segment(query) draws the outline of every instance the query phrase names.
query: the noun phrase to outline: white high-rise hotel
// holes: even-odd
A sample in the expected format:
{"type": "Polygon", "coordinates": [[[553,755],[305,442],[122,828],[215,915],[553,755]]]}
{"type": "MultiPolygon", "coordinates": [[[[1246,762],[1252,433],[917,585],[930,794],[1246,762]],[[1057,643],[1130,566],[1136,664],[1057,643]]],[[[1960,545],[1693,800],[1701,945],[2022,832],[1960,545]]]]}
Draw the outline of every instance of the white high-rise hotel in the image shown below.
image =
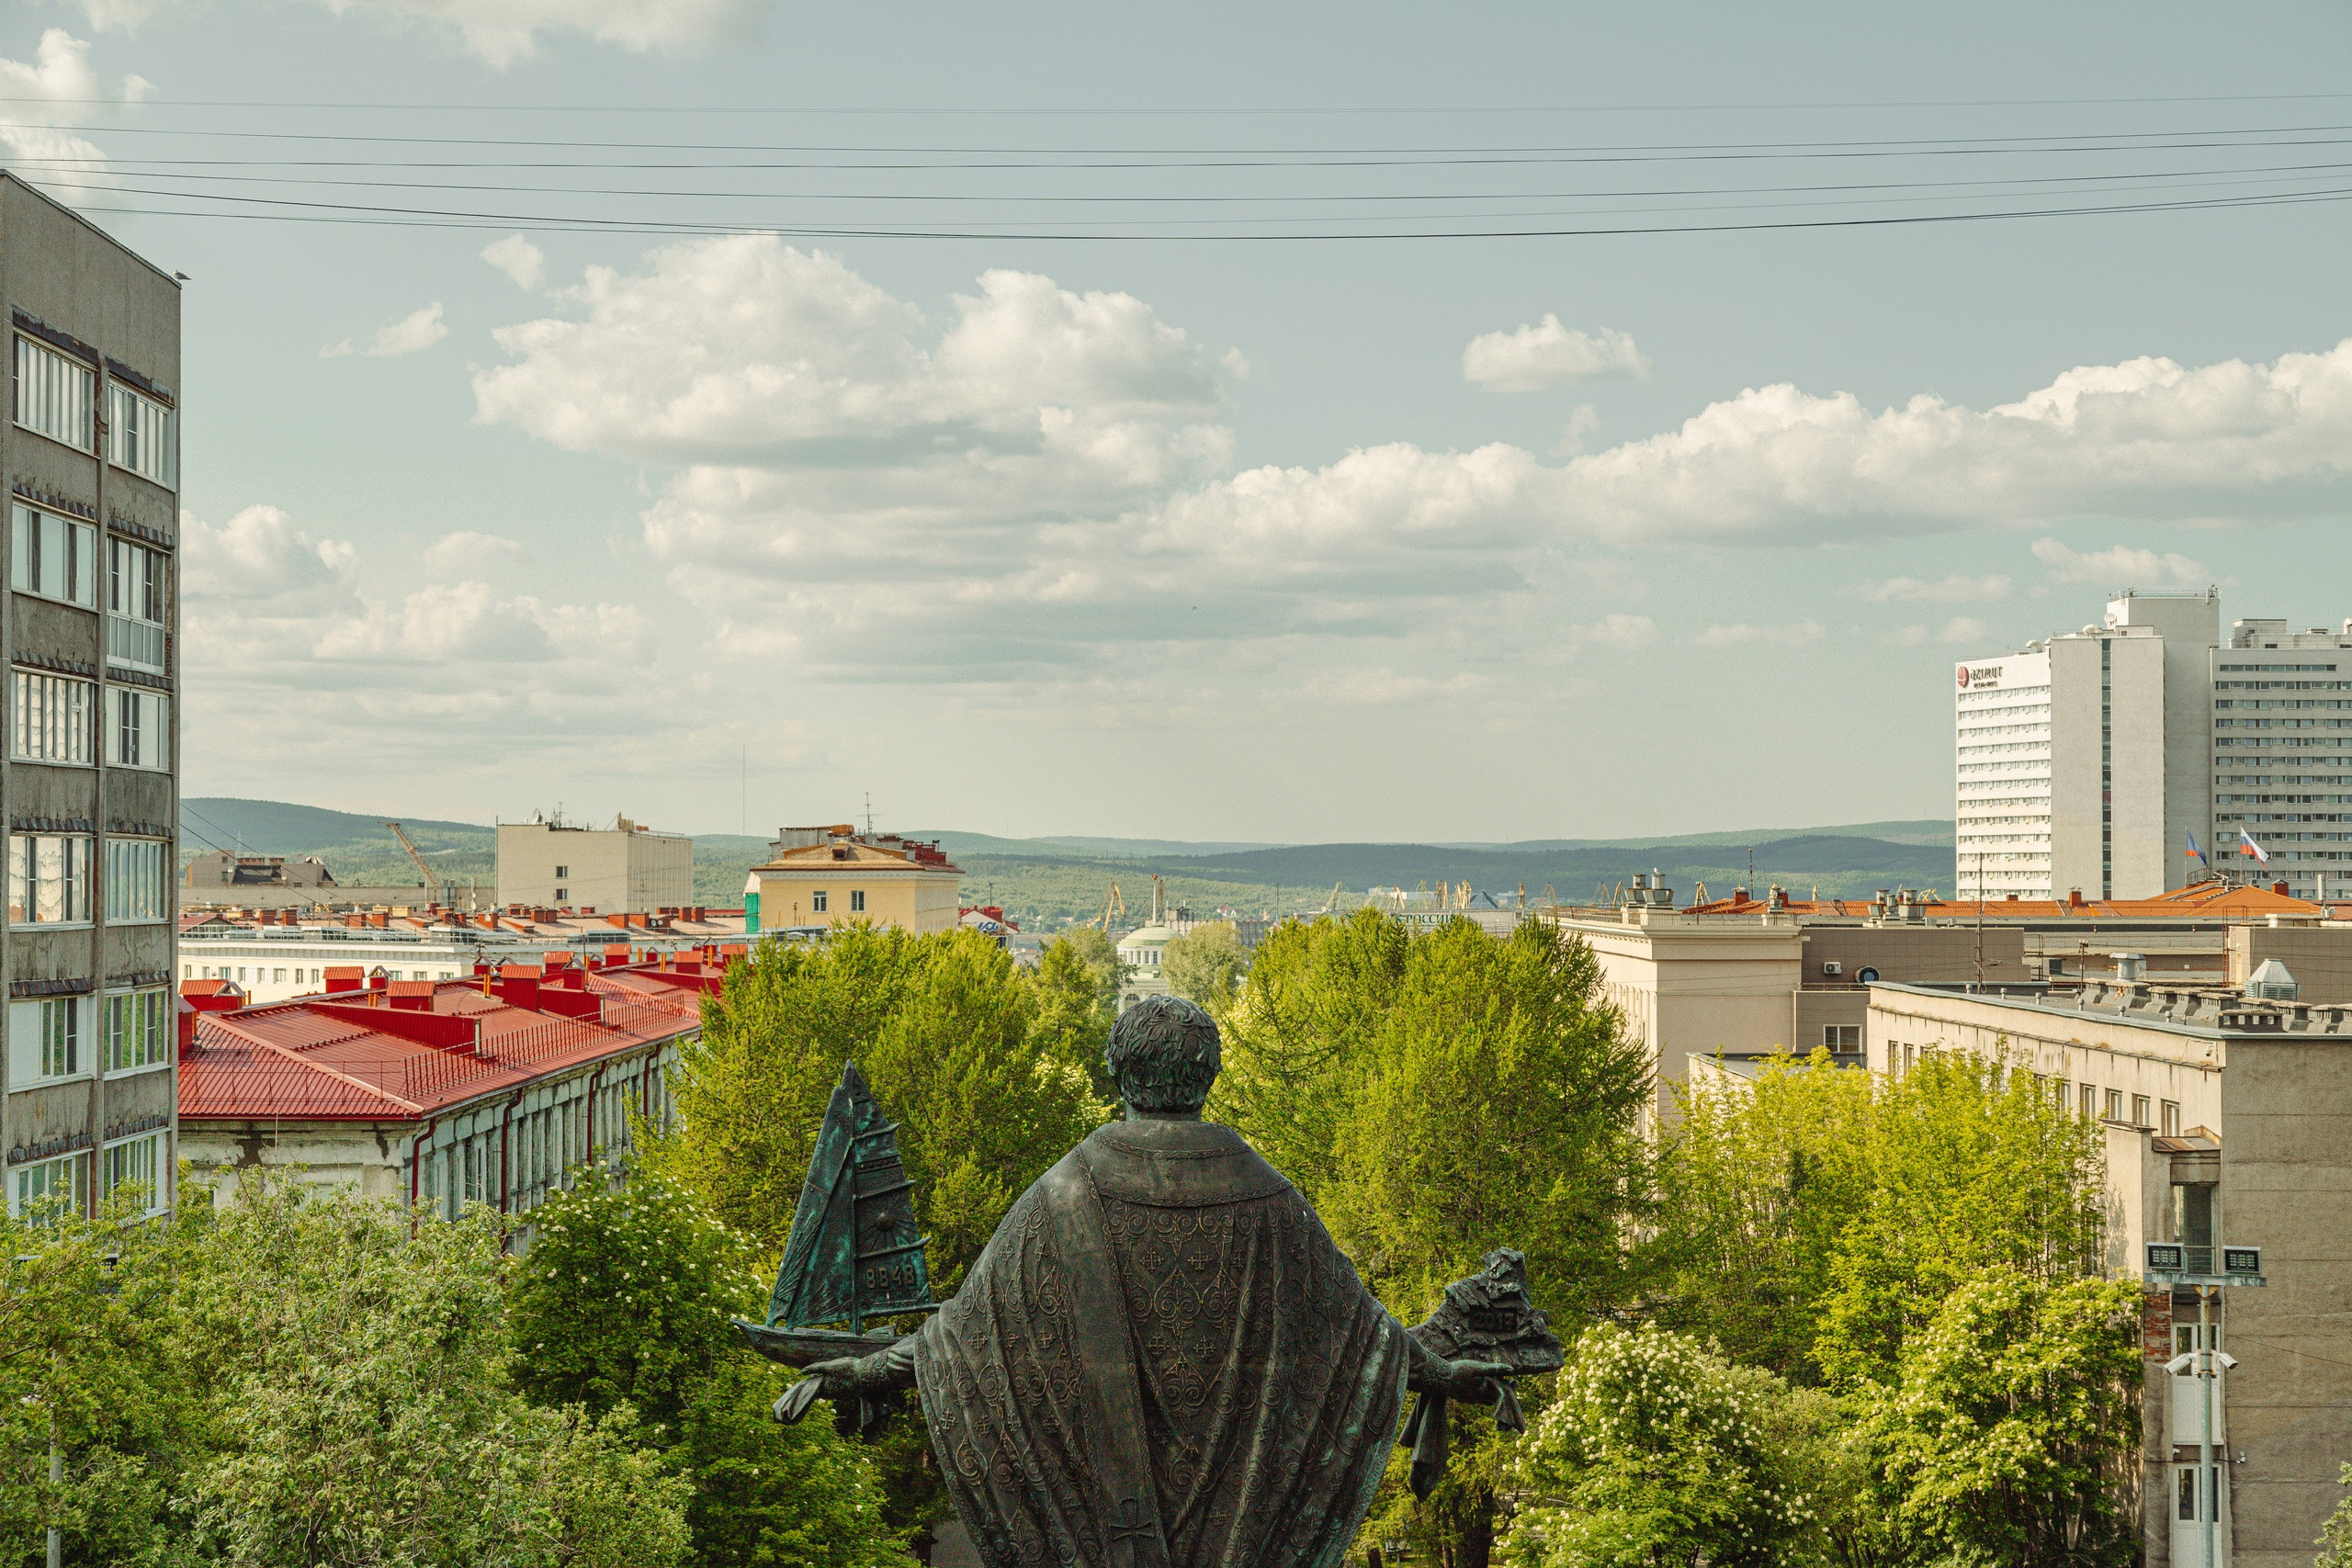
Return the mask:
{"type": "Polygon", "coordinates": [[[2352,625],[2290,633],[2282,620],[2237,620],[2222,641],[2217,591],[2186,593],[2128,592],[2109,603],[2103,623],[1956,667],[1955,839],[1959,896],[2112,898],[2149,897],[2204,874],[2186,852],[2192,833],[2215,870],[2285,882],[2299,897],[2352,897],[2352,625]],[[2242,829],[2271,857],[2266,869],[2238,843],[2242,829]]]}

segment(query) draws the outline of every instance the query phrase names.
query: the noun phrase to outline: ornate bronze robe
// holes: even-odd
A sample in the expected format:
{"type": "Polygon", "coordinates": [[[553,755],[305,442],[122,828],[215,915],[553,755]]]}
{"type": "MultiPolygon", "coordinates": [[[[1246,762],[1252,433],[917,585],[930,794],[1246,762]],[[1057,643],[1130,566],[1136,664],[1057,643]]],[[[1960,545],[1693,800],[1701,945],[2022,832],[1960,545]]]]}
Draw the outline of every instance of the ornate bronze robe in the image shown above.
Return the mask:
{"type": "Polygon", "coordinates": [[[915,1376],[945,1483],[989,1568],[1335,1568],[1375,1493],[1395,1436],[1411,1350],[1405,1329],[1368,1292],[1302,1196],[1229,1128],[1193,1121],[1139,1119],[1100,1128],[1016,1201],[954,1298],[915,1337],[915,1376]]]}

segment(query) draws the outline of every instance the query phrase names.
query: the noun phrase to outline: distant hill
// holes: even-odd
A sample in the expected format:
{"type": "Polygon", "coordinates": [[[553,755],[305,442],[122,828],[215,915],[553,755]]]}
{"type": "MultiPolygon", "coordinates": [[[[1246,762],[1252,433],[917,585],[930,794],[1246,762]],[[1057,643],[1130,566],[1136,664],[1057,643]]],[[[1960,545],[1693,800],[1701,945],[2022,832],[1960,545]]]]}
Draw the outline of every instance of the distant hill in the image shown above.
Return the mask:
{"type": "MultiPolygon", "coordinates": [[[[1847,896],[1897,885],[1950,889],[1954,876],[1949,822],[1907,820],[1837,827],[1624,840],[1550,840],[1505,844],[1265,844],[1077,837],[1015,839],[949,830],[921,830],[909,836],[938,839],[963,871],[967,903],[998,902],[1032,928],[1097,917],[1115,885],[1134,919],[1148,908],[1155,875],[1169,901],[1199,910],[1290,911],[1323,908],[1335,883],[1344,891],[1338,907],[1353,908],[1371,886],[1467,883],[1496,895],[1585,903],[1635,873],[1658,869],[1686,899],[1701,882],[1716,897],[1747,879],[1752,848],[1755,886],[1779,883],[1794,893],[1847,896]]],[[[346,885],[413,886],[417,873],[378,817],[287,803],[195,796],[182,802],[182,853],[217,847],[256,854],[316,855],[346,885]]],[[[403,817],[401,825],[445,881],[489,895],[495,881],[495,837],[490,825],[403,817]]],[[[695,901],[722,908],[738,905],[747,872],[768,856],[766,835],[708,834],[695,838],[695,901]]]]}

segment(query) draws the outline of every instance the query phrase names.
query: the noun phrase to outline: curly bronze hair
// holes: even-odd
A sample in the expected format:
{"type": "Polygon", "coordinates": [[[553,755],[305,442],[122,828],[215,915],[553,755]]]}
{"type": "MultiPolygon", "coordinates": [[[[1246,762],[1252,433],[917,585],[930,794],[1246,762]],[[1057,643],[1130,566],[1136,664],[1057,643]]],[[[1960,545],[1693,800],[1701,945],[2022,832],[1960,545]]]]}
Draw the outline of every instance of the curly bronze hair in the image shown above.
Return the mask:
{"type": "Polygon", "coordinates": [[[1184,998],[1163,996],[1142,998],[1119,1017],[1110,1035],[1104,1060],[1123,1099],[1134,1109],[1152,1111],[1198,1111],[1221,1067],[1221,1041],[1216,1022],[1204,1010],[1184,998]]]}

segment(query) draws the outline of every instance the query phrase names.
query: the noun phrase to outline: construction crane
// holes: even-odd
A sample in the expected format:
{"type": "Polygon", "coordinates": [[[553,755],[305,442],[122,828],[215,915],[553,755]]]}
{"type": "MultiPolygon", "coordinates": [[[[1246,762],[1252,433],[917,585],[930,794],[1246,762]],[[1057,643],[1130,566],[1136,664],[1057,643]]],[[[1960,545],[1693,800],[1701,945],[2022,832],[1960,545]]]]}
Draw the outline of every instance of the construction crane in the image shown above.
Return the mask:
{"type": "Polygon", "coordinates": [[[1344,892],[1343,884],[1336,881],[1324,907],[1316,913],[1322,914],[1335,914],[1339,912],[1339,902],[1344,892]]]}
{"type": "Polygon", "coordinates": [[[428,903],[437,905],[443,902],[440,879],[429,865],[421,852],[406,835],[401,823],[394,821],[388,821],[381,824],[390,830],[398,842],[414,863],[424,879],[428,903]]]}
{"type": "Polygon", "coordinates": [[[1102,929],[1107,934],[1111,930],[1114,912],[1123,922],[1126,917],[1126,911],[1122,892],[1118,885],[1114,880],[1109,885],[1102,914],[1087,923],[1102,929]]]}

